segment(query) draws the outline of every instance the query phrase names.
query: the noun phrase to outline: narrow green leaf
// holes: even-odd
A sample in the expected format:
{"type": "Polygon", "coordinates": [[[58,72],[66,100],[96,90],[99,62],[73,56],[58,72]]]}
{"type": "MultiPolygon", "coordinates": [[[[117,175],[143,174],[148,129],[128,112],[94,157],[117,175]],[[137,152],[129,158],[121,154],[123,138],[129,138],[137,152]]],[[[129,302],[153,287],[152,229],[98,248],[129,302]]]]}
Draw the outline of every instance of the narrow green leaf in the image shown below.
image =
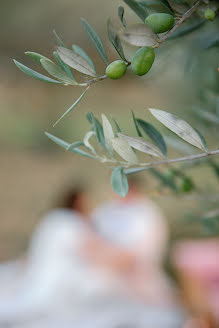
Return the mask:
{"type": "Polygon", "coordinates": [[[62,68],[51,61],[46,59],[41,59],[41,63],[44,69],[52,76],[56,78],[62,82],[64,82],[64,84],[69,85],[77,84],[75,80],[70,79],[68,75],[64,72],[62,68]]]}
{"type": "Polygon", "coordinates": [[[25,55],[26,55],[36,62],[40,64],[41,64],[40,60],[42,59],[51,60],[46,57],[38,53],[34,52],[27,51],[26,53],[25,51],[25,55]]]}
{"type": "Polygon", "coordinates": [[[82,24],[87,34],[95,48],[106,65],[108,65],[108,61],[105,49],[102,42],[100,38],[93,28],[88,24],[86,20],[82,18],[82,24]]]}
{"type": "Polygon", "coordinates": [[[41,74],[31,69],[15,60],[13,60],[16,66],[23,72],[31,77],[39,80],[42,81],[55,84],[61,84],[61,82],[59,81],[57,81],[41,74]]]}
{"type": "Polygon", "coordinates": [[[81,56],[77,54],[71,50],[62,47],[58,47],[57,52],[60,57],[64,63],[78,71],[86,75],[93,76],[91,77],[96,77],[96,72],[94,71],[92,66],[81,56]]]}
{"type": "Polygon", "coordinates": [[[62,40],[58,35],[54,29],[53,32],[57,41],[57,44],[58,42],[59,46],[63,47],[67,48],[66,47],[62,40]]]}
{"type": "Polygon", "coordinates": [[[117,167],[113,170],[111,178],[111,185],[113,190],[120,196],[124,197],[127,195],[129,187],[127,178],[125,174],[124,175],[123,167],[117,167]]]}
{"type": "Polygon", "coordinates": [[[75,53],[83,57],[90,65],[90,67],[91,65],[93,69],[96,73],[96,69],[94,64],[92,60],[83,49],[76,45],[72,45],[72,48],[75,53]]]}
{"type": "Polygon", "coordinates": [[[55,143],[64,148],[65,149],[78,154],[80,155],[94,159],[96,158],[96,157],[78,148],[74,148],[73,145],[74,144],[70,144],[55,136],[49,133],[45,132],[45,135],[55,143]]]}
{"type": "Polygon", "coordinates": [[[108,148],[107,150],[105,139],[102,125],[97,118],[94,117],[94,120],[96,127],[98,135],[99,143],[105,150],[106,151],[108,152],[108,148]]]}
{"type": "Polygon", "coordinates": [[[70,67],[63,62],[56,51],[55,52],[54,50],[53,55],[59,65],[66,73],[70,78],[76,82],[75,78],[72,72],[70,67]]]}
{"type": "Polygon", "coordinates": [[[194,128],[194,129],[198,134],[200,138],[205,149],[205,151],[208,151],[207,145],[205,139],[198,129],[194,128]]]}
{"type": "Polygon", "coordinates": [[[148,12],[144,6],[143,6],[138,2],[134,0],[123,0],[137,15],[137,17],[138,15],[143,22],[144,22],[146,17],[148,16],[148,12]]]}
{"type": "Polygon", "coordinates": [[[101,147],[102,146],[107,152],[106,144],[105,146],[105,140],[103,130],[103,128],[101,124],[97,118],[95,117],[94,116],[92,112],[91,113],[87,113],[86,116],[89,122],[92,126],[92,130],[95,132],[97,141],[101,147]]]}
{"type": "Polygon", "coordinates": [[[132,114],[132,116],[136,130],[139,137],[142,137],[141,131],[140,131],[138,126],[137,123],[133,110],[131,110],[132,114]]]}
{"type": "Polygon", "coordinates": [[[116,120],[114,120],[116,119],[112,117],[112,119],[114,123],[117,134],[118,133],[122,132],[116,120]]]}
{"type": "Polygon", "coordinates": [[[165,142],[163,137],[159,131],[152,125],[145,121],[141,119],[137,119],[137,125],[153,140],[162,152],[165,157],[167,155],[167,151],[165,142]]]}
{"type": "Polygon", "coordinates": [[[120,6],[118,8],[118,15],[121,21],[123,26],[126,28],[127,24],[124,17],[124,7],[120,6]]]}
{"type": "Polygon", "coordinates": [[[107,22],[107,26],[108,36],[110,41],[114,47],[120,57],[124,60],[126,60],[125,57],[124,53],[120,39],[117,34],[117,33],[114,28],[111,22],[110,17],[107,22]]]}
{"type": "Polygon", "coordinates": [[[53,127],[57,125],[61,120],[75,108],[81,100],[89,88],[90,87],[88,87],[74,103],[68,108],[58,120],[54,123],[53,127]]]}
{"type": "Polygon", "coordinates": [[[70,144],[59,138],[47,132],[45,132],[45,135],[54,142],[66,150],[68,150],[68,149],[70,145],[70,144]]]}
{"type": "Polygon", "coordinates": [[[205,146],[203,144],[202,140],[199,135],[194,128],[191,127],[188,123],[176,116],[163,110],[155,109],[150,108],[149,110],[153,116],[169,129],[176,134],[181,138],[187,142],[200,149],[205,150],[205,146]]]}
{"type": "Polygon", "coordinates": [[[86,117],[89,123],[92,124],[92,119],[93,113],[92,112],[88,112],[87,114],[86,112],[86,117]]]}

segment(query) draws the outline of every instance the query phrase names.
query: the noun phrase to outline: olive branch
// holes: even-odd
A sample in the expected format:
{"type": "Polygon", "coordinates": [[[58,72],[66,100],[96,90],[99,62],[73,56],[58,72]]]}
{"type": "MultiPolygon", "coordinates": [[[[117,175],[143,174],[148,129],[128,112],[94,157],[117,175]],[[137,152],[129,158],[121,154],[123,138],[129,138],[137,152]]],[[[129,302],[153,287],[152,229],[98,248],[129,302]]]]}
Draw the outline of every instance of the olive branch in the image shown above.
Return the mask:
{"type": "MultiPolygon", "coordinates": [[[[159,172],[155,171],[155,167],[188,161],[193,161],[212,157],[219,154],[219,149],[213,150],[208,150],[205,140],[199,131],[180,118],[163,110],[150,108],[149,111],[156,119],[180,138],[194,147],[202,150],[202,153],[182,157],[172,158],[167,158],[167,147],[165,139],[161,133],[152,125],[146,121],[140,118],[136,118],[134,112],[132,112],[133,122],[138,136],[130,136],[122,132],[116,120],[112,119],[115,127],[114,129],[109,119],[102,113],[102,123],[91,113],[87,113],[87,118],[91,126],[91,130],[86,133],[83,141],[78,141],[71,144],[49,133],[45,133],[52,141],[67,150],[110,165],[113,168],[111,180],[111,184],[115,192],[121,196],[125,196],[128,191],[128,186],[127,175],[138,173],[153,168],[153,172],[163,182],[176,189],[173,184],[159,172]],[[151,157],[160,158],[156,161],[141,162],[138,158],[137,151],[151,157]],[[145,134],[150,138],[152,142],[150,142],[142,136],[145,134]]],[[[176,170],[175,175],[182,177],[182,173],[176,170]]]]}
{"type": "MultiPolygon", "coordinates": [[[[39,64],[53,77],[51,78],[46,76],[35,71],[15,60],[13,61],[19,69],[31,77],[48,83],[64,85],[65,86],[75,86],[86,87],[86,88],[81,95],[61,116],[54,124],[53,127],[57,124],[78,105],[85,94],[93,84],[104,80],[109,77],[106,74],[98,76],[96,70],[95,66],[92,60],[84,50],[77,45],[73,45],[71,50],[66,47],[64,43],[54,30],[54,33],[59,47],[52,53],[57,63],[57,64],[50,59],[38,53],[29,51],[25,52],[26,55],[39,64]],[[86,80],[85,82],[77,82],[71,69],[79,71],[86,80]],[[88,75],[92,77],[91,79],[87,79],[88,75]]],[[[188,9],[174,25],[174,26],[163,35],[161,37],[153,32],[152,28],[146,24],[139,24],[128,28],[126,22],[124,25],[124,8],[120,6],[118,12],[121,21],[125,28],[121,31],[117,32],[110,19],[108,19],[107,25],[108,35],[109,39],[119,56],[125,63],[127,67],[131,65],[131,61],[127,60],[123,50],[121,39],[129,43],[134,46],[157,48],[179,28],[196,10],[202,1],[198,0],[192,7],[188,9]]],[[[106,66],[109,64],[106,52],[102,41],[96,32],[86,20],[82,18],[82,24],[91,42],[106,66]]],[[[123,0],[141,19],[144,23],[148,16],[148,12],[146,8],[143,4],[133,0],[123,0]]],[[[171,6],[169,10],[173,14],[171,6]]]]}
{"type": "MultiPolygon", "coordinates": [[[[203,25],[206,19],[212,19],[212,10],[201,0],[197,1],[181,15],[171,1],[161,0],[162,8],[162,13],[149,14],[149,5],[147,1],[123,0],[129,7],[144,23],[128,26],[124,16],[125,9],[119,5],[118,14],[122,27],[118,32],[109,18],[107,24],[108,38],[121,59],[109,64],[108,58],[101,38],[86,20],[82,18],[82,26],[106,67],[105,74],[98,75],[93,61],[87,53],[77,45],[73,45],[71,50],[67,48],[59,36],[54,32],[58,45],[57,49],[52,53],[56,62],[38,53],[29,51],[25,53],[30,58],[41,65],[51,77],[41,74],[14,60],[17,67],[26,74],[36,79],[46,82],[60,85],[86,87],[80,96],[58,119],[53,126],[57,124],[78,105],[92,85],[108,78],[115,79],[121,78],[126,72],[127,68],[131,66],[133,71],[138,75],[145,75],[152,67],[155,55],[153,51],[168,39],[184,35],[193,31],[203,25]],[[194,14],[201,3],[208,8],[205,13],[205,20],[201,19],[196,22],[177,30],[185,22],[194,14]],[[122,46],[122,41],[139,48],[131,61],[127,59],[122,46]],[[76,80],[72,69],[81,73],[82,82],[76,80]],[[139,70],[139,60],[144,62],[143,70],[139,70]],[[159,25],[154,21],[155,15],[159,25]]],[[[91,112],[86,115],[91,126],[90,130],[86,133],[83,140],[69,143],[47,132],[47,137],[60,146],[69,151],[107,164],[112,168],[111,185],[115,192],[121,196],[125,196],[128,191],[128,184],[127,175],[136,173],[151,169],[151,173],[157,177],[162,183],[177,191],[177,187],[175,183],[175,178],[182,179],[186,184],[187,191],[193,188],[192,180],[179,170],[172,169],[170,176],[166,176],[155,168],[160,166],[189,161],[194,161],[202,159],[208,159],[219,154],[219,149],[213,150],[208,150],[205,140],[199,131],[180,118],[163,110],[150,108],[150,113],[161,123],[184,141],[201,150],[202,153],[181,157],[173,158],[167,158],[167,146],[168,142],[154,126],[140,118],[136,118],[132,111],[132,118],[138,136],[130,136],[122,132],[117,122],[113,117],[111,121],[102,113],[102,123],[91,112]],[[144,155],[159,158],[158,160],[140,162],[137,152],[143,153],[144,155]],[[150,141],[144,138],[142,134],[146,134],[150,141]],[[114,129],[111,122],[113,121],[114,129]]],[[[219,172],[218,166],[212,162],[212,166],[215,171],[219,172]]]]}

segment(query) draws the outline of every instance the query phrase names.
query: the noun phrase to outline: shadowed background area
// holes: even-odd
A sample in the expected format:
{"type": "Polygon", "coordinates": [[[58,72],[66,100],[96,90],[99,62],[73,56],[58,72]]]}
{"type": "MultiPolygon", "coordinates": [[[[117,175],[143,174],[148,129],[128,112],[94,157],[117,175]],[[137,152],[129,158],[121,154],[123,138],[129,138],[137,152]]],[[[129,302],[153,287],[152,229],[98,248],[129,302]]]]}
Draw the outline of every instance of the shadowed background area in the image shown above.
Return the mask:
{"type": "MultiPolygon", "coordinates": [[[[80,22],[80,17],[84,17],[95,29],[104,41],[110,61],[117,58],[106,36],[106,20],[109,16],[116,17],[118,1],[96,0],[42,0],[38,1],[28,0],[1,0],[0,23],[1,21],[0,38],[1,49],[0,56],[0,110],[1,114],[0,127],[1,166],[0,175],[1,186],[0,191],[1,206],[0,235],[0,260],[16,257],[26,249],[30,234],[42,214],[53,205],[58,195],[65,187],[79,180],[86,184],[94,197],[94,202],[106,199],[110,192],[110,170],[99,163],[64,151],[50,141],[43,133],[48,131],[68,141],[80,140],[88,129],[85,113],[93,110],[99,118],[102,112],[116,117],[121,127],[128,133],[134,133],[134,126],[130,124],[131,118],[130,110],[134,109],[137,116],[155,123],[146,110],[149,107],[166,109],[193,123],[197,122],[190,114],[191,103],[195,104],[197,93],[193,87],[193,80],[185,77],[182,64],[185,60],[183,45],[172,47],[172,53],[167,48],[165,51],[157,50],[158,55],[153,69],[146,77],[140,78],[134,76],[131,72],[119,81],[106,81],[96,84],[87,94],[75,111],[54,128],[52,126],[56,119],[75,101],[82,91],[79,87],[68,87],[49,85],[26,76],[14,66],[12,58],[36,69],[37,65],[24,55],[25,50],[34,51],[50,57],[56,45],[53,29],[60,35],[68,47],[75,43],[84,48],[94,60],[100,74],[104,73],[105,68],[86,36],[80,22]]],[[[141,177],[146,191],[161,204],[168,218],[173,224],[175,231],[179,231],[182,227],[177,225],[184,214],[197,207],[198,201],[194,195],[181,197],[156,187],[160,184],[145,172],[141,177]]],[[[206,167],[191,173],[198,182],[199,188],[212,193],[218,188],[214,174],[206,167]]],[[[204,132],[211,149],[216,145],[214,132],[204,127],[204,132]]],[[[129,23],[139,21],[127,8],[126,17],[129,23]]]]}

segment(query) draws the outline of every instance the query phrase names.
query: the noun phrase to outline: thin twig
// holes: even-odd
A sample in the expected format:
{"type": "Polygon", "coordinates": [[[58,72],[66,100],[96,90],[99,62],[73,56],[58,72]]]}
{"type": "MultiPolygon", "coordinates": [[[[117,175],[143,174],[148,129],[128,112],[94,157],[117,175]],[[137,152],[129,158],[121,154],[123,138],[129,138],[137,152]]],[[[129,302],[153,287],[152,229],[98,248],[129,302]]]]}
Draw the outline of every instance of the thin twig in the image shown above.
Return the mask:
{"type": "Polygon", "coordinates": [[[201,2],[201,0],[198,0],[186,13],[182,16],[172,28],[159,39],[157,45],[154,47],[159,47],[159,45],[165,41],[175,30],[191,16],[196,10],[200,4],[201,2]]]}
{"type": "Polygon", "coordinates": [[[127,169],[124,171],[126,174],[136,173],[139,172],[152,168],[156,166],[160,166],[160,165],[176,163],[186,161],[192,161],[197,159],[206,158],[204,157],[214,156],[219,154],[219,149],[211,151],[205,153],[194,155],[193,155],[182,157],[171,159],[164,160],[151,162],[149,163],[140,163],[139,166],[143,166],[144,167],[140,167],[127,169]]]}

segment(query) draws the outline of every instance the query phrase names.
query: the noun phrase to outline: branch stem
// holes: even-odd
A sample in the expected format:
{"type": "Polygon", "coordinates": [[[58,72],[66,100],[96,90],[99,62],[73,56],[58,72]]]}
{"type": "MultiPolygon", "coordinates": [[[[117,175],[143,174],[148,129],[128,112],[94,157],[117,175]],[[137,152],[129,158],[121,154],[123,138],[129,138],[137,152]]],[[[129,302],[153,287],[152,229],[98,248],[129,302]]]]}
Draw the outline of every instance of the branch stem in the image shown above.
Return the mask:
{"type": "Polygon", "coordinates": [[[196,10],[200,4],[201,2],[201,0],[199,0],[186,12],[185,13],[177,22],[172,28],[159,39],[157,45],[153,47],[155,47],[155,48],[159,47],[159,45],[165,41],[175,30],[191,16],[196,10]]]}
{"type": "Polygon", "coordinates": [[[164,160],[151,162],[149,163],[140,163],[139,166],[144,166],[142,167],[132,168],[126,169],[124,170],[125,174],[130,174],[134,173],[141,172],[148,169],[153,168],[153,167],[162,165],[175,163],[187,161],[191,161],[204,158],[211,156],[214,156],[219,154],[219,149],[211,151],[205,153],[194,155],[193,155],[182,157],[171,159],[164,160]]]}

